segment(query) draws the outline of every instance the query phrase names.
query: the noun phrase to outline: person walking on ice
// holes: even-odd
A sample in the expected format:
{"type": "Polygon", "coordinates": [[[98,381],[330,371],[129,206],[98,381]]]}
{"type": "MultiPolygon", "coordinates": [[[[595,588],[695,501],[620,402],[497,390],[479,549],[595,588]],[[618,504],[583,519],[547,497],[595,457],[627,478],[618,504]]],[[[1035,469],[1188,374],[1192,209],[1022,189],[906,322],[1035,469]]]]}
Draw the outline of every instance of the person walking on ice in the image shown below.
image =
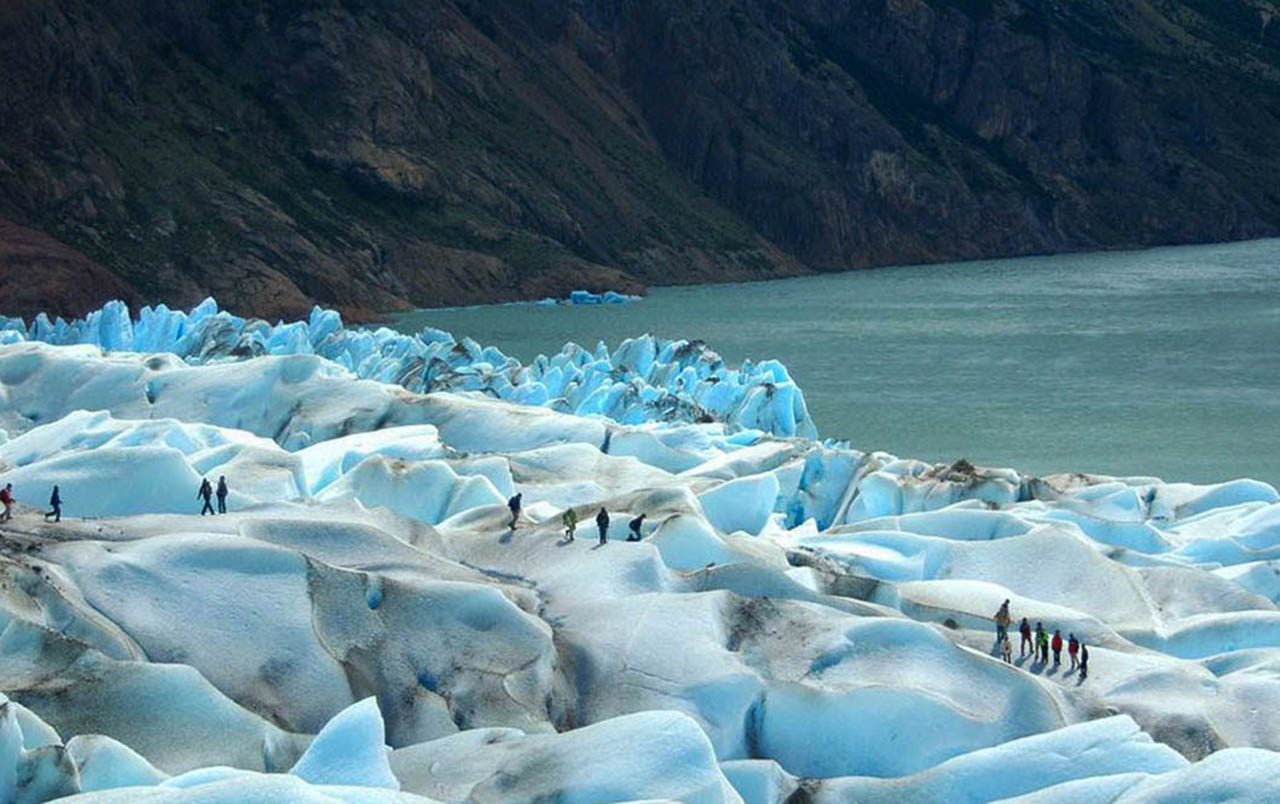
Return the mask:
{"type": "Polygon", "coordinates": [[[12,492],[12,484],[6,484],[4,488],[0,490],[0,502],[4,506],[3,514],[0,514],[0,521],[8,521],[12,519],[12,508],[15,502],[12,492]]]}
{"type": "Polygon", "coordinates": [[[1009,611],[1010,601],[1006,599],[999,608],[994,617],[996,627],[997,643],[1007,637],[1009,627],[1012,623],[1012,619],[1009,611]]]}
{"type": "Polygon", "coordinates": [[[602,506],[596,517],[596,522],[599,535],[599,544],[603,545],[607,543],[607,533],[610,521],[609,515],[606,509],[602,506]]]}
{"type": "Polygon", "coordinates": [[[627,541],[637,542],[642,540],[641,529],[643,522],[647,515],[642,513],[630,521],[629,526],[630,533],[627,538],[627,541]]]}
{"type": "Polygon", "coordinates": [[[1041,622],[1037,622],[1035,631],[1036,645],[1037,649],[1036,654],[1037,661],[1044,663],[1048,663],[1049,637],[1041,622]]]}
{"type": "Polygon", "coordinates": [[[565,529],[565,536],[567,541],[571,542],[575,540],[576,527],[578,523],[578,517],[574,508],[569,508],[562,514],[562,523],[565,529]]]}
{"type": "Polygon", "coordinates": [[[1011,641],[1007,633],[1001,640],[1001,655],[1004,662],[1008,664],[1012,664],[1012,654],[1011,641]]]}
{"type": "Polygon", "coordinates": [[[52,510],[44,515],[44,519],[48,521],[50,517],[54,517],[54,522],[60,522],[61,516],[62,498],[61,500],[59,487],[56,484],[53,488],[50,500],[50,506],[52,510]]]}
{"type": "Polygon", "coordinates": [[[225,476],[220,476],[216,491],[216,495],[218,504],[218,514],[227,514],[226,501],[229,491],[225,476]]]}
{"type": "Polygon", "coordinates": [[[522,493],[517,493],[508,500],[508,507],[511,514],[510,529],[515,531],[522,507],[522,493]]]}
{"type": "Polygon", "coordinates": [[[1061,663],[1060,656],[1063,645],[1063,640],[1059,629],[1055,629],[1051,644],[1054,661],[1054,668],[1059,667],[1061,663]]]}
{"type": "Polygon", "coordinates": [[[1075,671],[1078,666],[1078,660],[1079,642],[1072,632],[1068,638],[1067,647],[1070,663],[1070,670],[1075,671]]]}
{"type": "Polygon", "coordinates": [[[1089,653],[1086,645],[1082,642],[1080,646],[1079,676],[1082,681],[1088,677],[1088,669],[1089,653]]]}
{"type": "Polygon", "coordinates": [[[214,515],[215,511],[212,502],[213,488],[208,479],[204,478],[197,493],[197,497],[203,500],[203,506],[201,512],[201,516],[207,515],[214,515]]]}
{"type": "Polygon", "coordinates": [[[1029,650],[1034,654],[1034,643],[1032,637],[1032,630],[1028,619],[1025,616],[1021,621],[1019,628],[1021,638],[1020,651],[1020,658],[1025,658],[1029,650]]]}

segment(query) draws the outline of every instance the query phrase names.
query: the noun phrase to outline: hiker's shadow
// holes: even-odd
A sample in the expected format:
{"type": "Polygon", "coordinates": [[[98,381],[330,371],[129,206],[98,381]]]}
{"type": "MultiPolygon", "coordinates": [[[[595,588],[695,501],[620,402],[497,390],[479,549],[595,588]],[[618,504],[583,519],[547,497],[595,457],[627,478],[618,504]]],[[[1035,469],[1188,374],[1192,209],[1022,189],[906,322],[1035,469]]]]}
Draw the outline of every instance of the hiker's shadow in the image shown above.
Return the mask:
{"type": "Polygon", "coordinates": [[[510,543],[513,538],[515,534],[515,529],[507,529],[500,538],[499,541],[500,544],[506,544],[510,543]]]}
{"type": "Polygon", "coordinates": [[[570,544],[574,543],[575,540],[563,537],[556,542],[555,541],[555,546],[560,547],[564,547],[570,544]]]}

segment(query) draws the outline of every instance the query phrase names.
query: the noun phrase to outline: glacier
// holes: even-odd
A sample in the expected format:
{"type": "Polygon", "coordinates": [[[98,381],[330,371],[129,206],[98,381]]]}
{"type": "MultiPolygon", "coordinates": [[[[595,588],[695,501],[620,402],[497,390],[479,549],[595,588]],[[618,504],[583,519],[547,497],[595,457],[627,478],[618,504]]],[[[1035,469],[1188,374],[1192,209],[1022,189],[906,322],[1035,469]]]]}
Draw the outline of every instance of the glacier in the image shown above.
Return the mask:
{"type": "Polygon", "coordinates": [[[1034,477],[1006,468],[933,464],[817,439],[799,391],[780,365],[725,368],[705,347],[640,338],[589,354],[575,347],[526,367],[452,336],[347,329],[328,312],[277,327],[235,319],[209,302],[189,314],[109,306],[79,322],[6,322],[0,339],[0,484],[13,484],[14,518],[0,524],[0,802],[690,802],[694,804],[896,802],[1271,802],[1280,777],[1280,494],[1249,478],[1206,485],[1081,474],[1034,477]],[[1088,676],[1020,655],[1001,661],[992,616],[1006,599],[1014,616],[1083,638],[1092,656],[1088,676]],[[230,514],[199,516],[199,481],[227,477],[230,514]],[[56,484],[65,503],[61,522],[48,521],[43,504],[56,484]],[[605,507],[613,520],[606,543],[599,542],[594,516],[605,507]],[[625,542],[628,520],[644,512],[641,542],[625,542]],[[508,497],[525,501],[517,527],[509,528],[508,497]],[[577,537],[569,540],[561,515],[577,513],[577,537]],[[614,402],[584,405],[598,391],[614,402]]]}
{"type": "MultiPolygon", "coordinates": [[[[619,422],[674,421],[724,421],[742,429],[759,429],[775,435],[817,437],[801,392],[780,362],[768,361],[731,368],[702,342],[660,340],[648,335],[624,341],[611,352],[602,342],[592,351],[569,342],[556,356],[539,356],[526,366],[492,346],[483,347],[468,337],[458,341],[448,332],[429,328],[411,336],[386,328],[347,328],[336,311],[314,308],[308,320],[288,323],[248,320],[220,310],[211,298],[187,312],[170,310],[163,305],[142,308],[136,321],[122,302],[111,302],[83,319],[51,321],[43,312],[28,324],[20,319],[0,317],[0,343],[41,342],[57,345],[90,344],[112,352],[160,352],[174,354],[191,365],[263,355],[318,355],[364,379],[397,384],[417,393],[441,390],[476,391],[521,404],[546,406],[580,415],[600,414],[619,422]]],[[[630,299],[611,292],[602,296],[577,290],[571,298],[573,304],[618,304],[630,299]]]]}

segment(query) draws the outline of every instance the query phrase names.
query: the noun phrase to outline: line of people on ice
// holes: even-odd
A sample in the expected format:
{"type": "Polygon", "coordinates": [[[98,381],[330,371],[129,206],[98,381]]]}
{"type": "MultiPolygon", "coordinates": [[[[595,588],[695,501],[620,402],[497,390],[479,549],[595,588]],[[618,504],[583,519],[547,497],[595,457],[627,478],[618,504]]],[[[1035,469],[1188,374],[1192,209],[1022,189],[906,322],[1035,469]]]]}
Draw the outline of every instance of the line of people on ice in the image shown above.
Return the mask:
{"type": "MultiPolygon", "coordinates": [[[[201,516],[228,513],[227,502],[229,487],[225,476],[220,476],[216,488],[208,478],[203,478],[196,495],[197,499],[202,501],[201,516]]],[[[16,503],[11,482],[0,489],[0,502],[3,506],[3,511],[0,515],[0,523],[12,520],[13,507],[16,503]]],[[[50,511],[44,514],[46,521],[61,522],[63,501],[59,486],[54,485],[50,500],[50,511]]],[[[566,510],[562,516],[566,539],[574,542],[578,523],[578,513],[572,508],[566,510]]],[[[518,493],[507,501],[511,517],[509,528],[515,531],[522,511],[522,493],[518,493]]],[[[610,517],[606,507],[601,507],[596,517],[600,544],[607,544],[607,535],[610,524],[610,517]]],[[[627,541],[642,541],[641,527],[648,515],[642,514],[630,520],[627,541]]]]}
{"type": "MultiPolygon", "coordinates": [[[[1051,637],[1041,622],[1037,622],[1033,631],[1029,619],[1023,616],[1018,627],[1020,638],[1020,658],[1025,659],[1030,651],[1034,661],[1048,665],[1050,652],[1053,657],[1053,666],[1055,670],[1062,665],[1061,655],[1065,646],[1070,664],[1068,672],[1078,672],[1082,680],[1088,677],[1089,651],[1087,645],[1070,632],[1065,640],[1060,630],[1055,628],[1051,637]]],[[[1012,664],[1012,648],[1009,631],[1013,621],[1009,608],[1011,601],[1005,600],[993,618],[995,622],[997,642],[1002,660],[1012,664]]]]}
{"type": "MultiPolygon", "coordinates": [[[[572,542],[576,540],[576,532],[579,521],[577,510],[568,507],[563,513],[561,519],[565,534],[565,541],[572,542]]],[[[595,518],[600,546],[607,543],[611,519],[606,507],[601,506],[595,518]]],[[[512,531],[516,530],[522,511],[522,493],[517,493],[508,500],[508,507],[511,517],[508,528],[512,531]]],[[[642,527],[648,515],[643,513],[631,519],[628,524],[629,532],[626,540],[630,542],[642,541],[642,527]]]]}
{"type": "MultiPolygon", "coordinates": [[[[6,522],[12,520],[13,508],[16,503],[12,483],[7,483],[0,491],[0,505],[3,505],[3,511],[0,515],[0,522],[6,522]]],[[[44,514],[44,519],[48,522],[51,518],[55,522],[60,522],[63,502],[59,486],[54,484],[50,500],[50,511],[44,514]]]]}
{"type": "MultiPolygon", "coordinates": [[[[204,500],[201,515],[220,513],[227,513],[227,500],[229,489],[225,476],[221,476],[215,489],[208,479],[204,478],[197,493],[197,499],[204,500]],[[216,511],[212,501],[215,497],[217,501],[216,511]]],[[[49,502],[50,510],[43,515],[45,520],[60,523],[64,501],[59,486],[54,484],[49,502]]],[[[0,491],[0,505],[3,505],[3,511],[0,515],[0,523],[12,520],[14,506],[16,501],[11,483],[7,483],[0,491]]]]}

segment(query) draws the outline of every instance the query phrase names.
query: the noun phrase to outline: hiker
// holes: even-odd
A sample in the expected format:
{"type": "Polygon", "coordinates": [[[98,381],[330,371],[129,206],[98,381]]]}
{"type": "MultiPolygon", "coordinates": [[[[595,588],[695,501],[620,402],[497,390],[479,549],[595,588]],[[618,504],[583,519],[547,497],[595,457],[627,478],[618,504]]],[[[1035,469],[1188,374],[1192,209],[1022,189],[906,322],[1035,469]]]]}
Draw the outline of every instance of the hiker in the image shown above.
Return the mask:
{"type": "Polygon", "coordinates": [[[12,507],[14,504],[14,499],[12,493],[12,484],[6,484],[4,488],[0,490],[0,502],[4,507],[3,514],[0,514],[0,521],[9,521],[12,517],[12,507]]]}
{"type": "Polygon", "coordinates": [[[1060,656],[1063,645],[1063,640],[1059,629],[1055,629],[1051,644],[1054,660],[1054,668],[1061,665],[1060,656]]]}
{"type": "Polygon", "coordinates": [[[1012,654],[1011,641],[1006,633],[1001,640],[1001,655],[1004,662],[1010,664],[1012,663],[1012,654]]]}
{"type": "Polygon", "coordinates": [[[522,493],[517,493],[507,501],[508,507],[511,513],[511,518],[510,527],[512,530],[516,529],[517,523],[520,515],[522,503],[522,493]]]}
{"type": "Polygon", "coordinates": [[[1037,622],[1035,631],[1036,647],[1036,660],[1042,663],[1047,663],[1048,659],[1049,642],[1049,638],[1041,623],[1037,622]]]}
{"type": "Polygon", "coordinates": [[[1082,642],[1080,645],[1079,675],[1082,680],[1088,677],[1088,667],[1089,653],[1086,645],[1082,642]]]}
{"type": "Polygon", "coordinates": [[[571,542],[575,540],[575,534],[578,518],[575,509],[569,508],[562,514],[562,522],[565,528],[565,532],[566,540],[571,542]]]}
{"type": "Polygon", "coordinates": [[[1032,630],[1028,619],[1025,616],[1021,621],[1019,628],[1021,638],[1020,653],[1020,658],[1026,658],[1029,648],[1034,654],[1034,643],[1032,637],[1032,630]]]}
{"type": "Polygon", "coordinates": [[[1008,629],[1012,622],[1012,620],[1009,610],[1010,601],[1006,599],[1002,604],[994,617],[996,627],[997,643],[1007,637],[1008,629]]]}
{"type": "Polygon", "coordinates": [[[596,517],[596,522],[599,534],[599,542],[602,546],[607,543],[607,533],[609,526],[610,519],[607,510],[602,506],[596,517]]]}
{"type": "Polygon", "coordinates": [[[647,515],[642,513],[642,514],[632,519],[629,523],[630,533],[627,538],[627,541],[637,542],[642,540],[641,529],[643,522],[647,515]]]}
{"type": "Polygon", "coordinates": [[[59,488],[56,484],[53,488],[50,500],[50,505],[52,510],[44,515],[45,520],[48,521],[50,517],[54,517],[54,522],[60,522],[62,501],[59,488]]]}
{"type": "Polygon", "coordinates": [[[1078,666],[1078,658],[1079,642],[1072,632],[1068,639],[1067,646],[1070,663],[1070,669],[1074,671],[1078,666]]]}
{"type": "Polygon", "coordinates": [[[227,514],[226,501],[229,491],[225,476],[220,476],[216,491],[216,495],[218,503],[218,513],[223,514],[227,514]]]}
{"type": "Polygon", "coordinates": [[[197,497],[203,499],[203,506],[201,512],[201,516],[207,515],[214,515],[215,511],[212,504],[213,488],[208,479],[204,478],[198,491],[197,497]]]}

